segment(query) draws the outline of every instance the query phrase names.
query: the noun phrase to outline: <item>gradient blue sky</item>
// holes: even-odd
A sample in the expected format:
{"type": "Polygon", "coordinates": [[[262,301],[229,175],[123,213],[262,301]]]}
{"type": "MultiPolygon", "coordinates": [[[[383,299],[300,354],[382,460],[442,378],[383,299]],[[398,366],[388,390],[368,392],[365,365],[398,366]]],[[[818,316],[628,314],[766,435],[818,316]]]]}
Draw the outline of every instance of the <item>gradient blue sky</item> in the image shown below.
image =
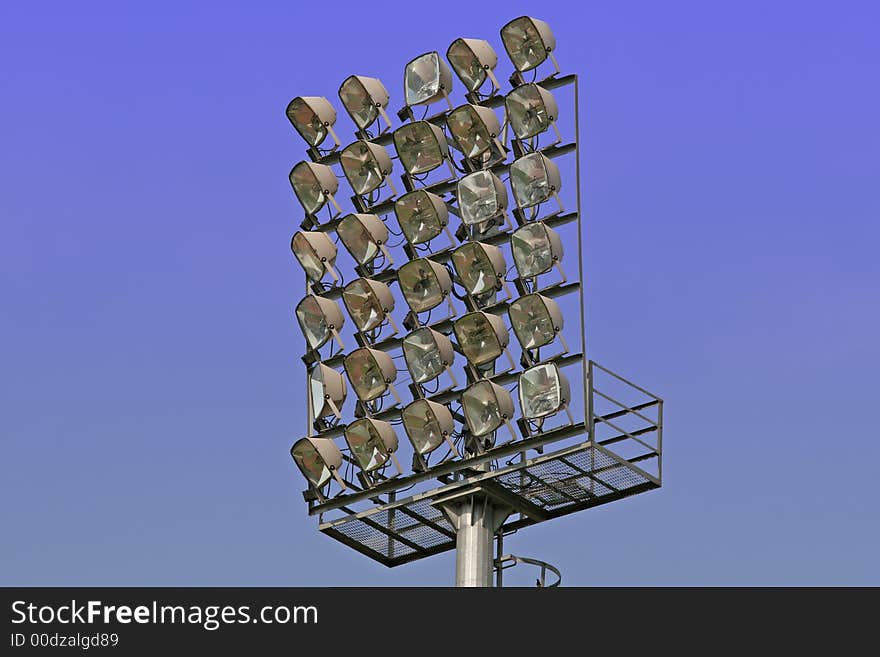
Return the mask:
{"type": "Polygon", "coordinates": [[[498,27],[527,12],[549,21],[557,36],[559,62],[582,75],[589,355],[666,398],[664,489],[539,526],[507,540],[509,550],[560,565],[567,584],[880,584],[877,476],[880,345],[880,110],[878,5],[871,2],[470,2],[420,3],[115,3],[7,2],[0,5],[0,409],[1,585],[444,585],[453,582],[452,553],[390,571],[318,533],[303,507],[300,480],[286,451],[304,426],[299,334],[292,316],[302,277],[287,247],[300,215],[285,176],[304,149],[282,114],[293,95],[334,95],[339,82],[350,72],[379,76],[399,102],[404,62],[461,36],[488,38],[499,48],[498,27]]]}

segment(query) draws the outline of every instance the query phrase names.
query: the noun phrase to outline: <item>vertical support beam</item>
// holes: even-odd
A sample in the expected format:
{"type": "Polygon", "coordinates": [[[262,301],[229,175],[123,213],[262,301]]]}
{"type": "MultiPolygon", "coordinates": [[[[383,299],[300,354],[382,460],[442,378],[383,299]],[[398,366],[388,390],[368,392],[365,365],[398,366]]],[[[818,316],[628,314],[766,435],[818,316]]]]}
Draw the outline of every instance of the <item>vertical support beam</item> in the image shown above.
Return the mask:
{"type": "Polygon", "coordinates": [[[439,504],[456,531],[456,587],[492,587],[494,568],[493,540],[496,532],[512,512],[511,508],[502,506],[479,493],[474,493],[465,496],[454,498],[439,504]]]}

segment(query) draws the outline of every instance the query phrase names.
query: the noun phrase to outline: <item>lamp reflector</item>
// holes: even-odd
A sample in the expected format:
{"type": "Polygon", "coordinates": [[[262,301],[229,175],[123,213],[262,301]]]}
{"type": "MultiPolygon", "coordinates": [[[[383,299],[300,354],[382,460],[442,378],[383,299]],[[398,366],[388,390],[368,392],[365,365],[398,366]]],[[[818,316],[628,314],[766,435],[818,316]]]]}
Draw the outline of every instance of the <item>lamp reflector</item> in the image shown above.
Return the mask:
{"type": "Polygon", "coordinates": [[[556,364],[551,362],[537,365],[523,371],[519,377],[519,396],[523,417],[530,419],[536,419],[552,415],[566,408],[570,398],[569,383],[556,364]]]}
{"type": "Polygon", "coordinates": [[[452,415],[448,408],[444,405],[424,399],[419,399],[406,406],[402,412],[402,422],[406,433],[416,452],[424,457],[441,445],[452,433],[454,429],[454,423],[452,415]]]}
{"type": "Polygon", "coordinates": [[[286,111],[287,117],[300,136],[312,147],[317,147],[324,141],[336,120],[336,111],[327,99],[323,97],[296,97],[288,105],[286,111]]]}
{"type": "Polygon", "coordinates": [[[309,347],[313,349],[318,349],[330,339],[334,330],[338,332],[344,322],[344,315],[335,301],[314,295],[308,295],[300,301],[296,308],[295,312],[298,322],[309,347]]]}
{"type": "Polygon", "coordinates": [[[396,378],[397,372],[396,367],[390,355],[380,350],[363,347],[353,351],[344,358],[344,367],[349,380],[356,394],[360,400],[366,402],[379,398],[387,391],[389,386],[396,378]]]}
{"type": "Polygon", "coordinates": [[[386,149],[380,145],[363,140],[358,140],[345,147],[340,154],[340,162],[344,173],[350,185],[356,194],[364,195],[368,194],[381,186],[385,178],[392,170],[392,161],[386,149]]]}
{"type": "Polygon", "coordinates": [[[458,181],[456,194],[462,222],[467,225],[477,225],[501,215],[507,207],[508,197],[506,188],[501,180],[495,174],[488,170],[481,170],[466,175],[458,181]]]}
{"type": "Polygon", "coordinates": [[[453,139],[466,158],[475,158],[489,151],[500,132],[500,122],[492,109],[472,104],[464,104],[454,109],[447,117],[447,124],[453,139]]]}
{"type": "Polygon", "coordinates": [[[394,299],[387,285],[375,280],[359,277],[344,287],[342,294],[343,302],[348,312],[359,331],[369,331],[381,325],[394,307],[394,299]]]}
{"type": "Polygon", "coordinates": [[[427,121],[418,121],[405,124],[393,132],[393,140],[396,151],[405,170],[410,174],[419,174],[428,172],[441,166],[448,155],[448,145],[443,132],[439,127],[427,121]]]}
{"type": "Polygon", "coordinates": [[[379,79],[363,76],[353,75],[345,79],[340,87],[338,92],[341,102],[356,125],[362,130],[370,127],[378,118],[380,114],[380,108],[384,109],[389,104],[389,95],[386,89],[379,79]]]}
{"type": "Polygon", "coordinates": [[[558,108],[554,98],[547,90],[537,84],[529,83],[517,87],[506,96],[505,103],[506,113],[514,133],[520,140],[529,139],[547,130],[558,117],[558,108]]]}
{"type": "Polygon", "coordinates": [[[370,472],[383,466],[397,449],[398,445],[398,439],[390,423],[370,418],[362,418],[348,425],[344,432],[344,437],[351,451],[353,457],[364,472],[370,472]]]}
{"type": "Polygon", "coordinates": [[[405,100],[407,106],[424,105],[430,104],[449,94],[452,86],[452,75],[449,68],[437,52],[429,52],[419,56],[407,63],[404,74],[405,100]]]}
{"type": "Polygon", "coordinates": [[[447,57],[453,70],[469,92],[475,91],[482,86],[488,75],[488,71],[494,70],[498,60],[497,55],[489,43],[484,40],[464,38],[458,38],[450,45],[447,51],[447,57]]]}
{"type": "Polygon", "coordinates": [[[321,280],[328,269],[333,267],[337,254],[337,249],[331,238],[325,233],[318,231],[298,231],[293,236],[291,242],[291,249],[295,257],[303,268],[308,279],[316,282],[321,280]]]}
{"type": "Polygon", "coordinates": [[[501,36],[504,46],[513,65],[520,72],[525,72],[535,68],[545,61],[556,45],[555,38],[546,22],[526,16],[522,16],[511,21],[501,29],[501,36]]]}
{"type": "Polygon", "coordinates": [[[478,311],[464,315],[453,323],[454,331],[458,344],[468,361],[476,367],[493,361],[500,357],[509,342],[509,334],[502,318],[489,313],[478,311]]]}
{"type": "Polygon", "coordinates": [[[520,278],[531,278],[548,271],[555,265],[561,261],[563,254],[562,240],[559,234],[542,222],[526,223],[512,234],[510,240],[514,262],[520,278]]]}
{"type": "Polygon", "coordinates": [[[451,258],[455,271],[468,293],[472,295],[480,295],[502,288],[507,266],[500,248],[495,246],[478,242],[467,242],[454,251],[451,258]]]}
{"type": "Polygon", "coordinates": [[[294,443],[291,449],[291,455],[295,463],[304,476],[315,489],[319,490],[327,484],[342,464],[342,454],[331,438],[303,438],[294,443]]]}
{"type": "Polygon", "coordinates": [[[413,382],[420,384],[437,378],[452,364],[454,357],[454,352],[452,344],[448,337],[428,327],[422,327],[407,335],[402,342],[403,354],[413,382]]]}
{"type": "Polygon", "coordinates": [[[415,190],[400,197],[395,203],[395,213],[400,227],[409,243],[415,245],[429,241],[441,233],[443,229],[448,223],[448,209],[442,198],[432,193],[422,190],[415,190]]]}
{"type": "Polygon", "coordinates": [[[405,300],[413,312],[420,313],[431,309],[441,304],[449,293],[452,287],[451,278],[447,269],[442,265],[425,258],[409,261],[398,270],[398,282],[405,300]]]}
{"type": "Polygon", "coordinates": [[[546,201],[561,189],[561,179],[557,165],[551,160],[539,152],[534,152],[517,159],[510,165],[510,178],[514,197],[519,208],[524,208],[534,206],[546,201]]]}
{"type": "Polygon", "coordinates": [[[337,227],[337,234],[345,247],[359,265],[363,265],[372,262],[381,251],[381,247],[388,241],[388,229],[382,220],[374,214],[349,214],[342,218],[337,227]]]}
{"type": "Polygon", "coordinates": [[[289,175],[290,183],[298,200],[308,215],[313,215],[323,207],[338,189],[338,181],[330,166],[312,162],[302,161],[294,166],[289,175]]]}
{"type": "Polygon", "coordinates": [[[510,393],[504,388],[488,380],[483,380],[475,383],[469,387],[462,393],[461,402],[463,413],[469,430],[474,437],[484,436],[494,431],[513,417],[514,405],[510,393]]]}
{"type": "Polygon", "coordinates": [[[511,303],[508,309],[508,313],[513,330],[521,346],[525,349],[535,349],[551,343],[563,327],[563,315],[559,306],[554,300],[539,294],[530,294],[521,297],[511,303]]]}
{"type": "Polygon", "coordinates": [[[347,389],[344,378],[341,373],[318,362],[309,373],[309,386],[314,419],[318,419],[331,414],[339,416],[339,412],[345,400],[347,393],[347,389]]]}

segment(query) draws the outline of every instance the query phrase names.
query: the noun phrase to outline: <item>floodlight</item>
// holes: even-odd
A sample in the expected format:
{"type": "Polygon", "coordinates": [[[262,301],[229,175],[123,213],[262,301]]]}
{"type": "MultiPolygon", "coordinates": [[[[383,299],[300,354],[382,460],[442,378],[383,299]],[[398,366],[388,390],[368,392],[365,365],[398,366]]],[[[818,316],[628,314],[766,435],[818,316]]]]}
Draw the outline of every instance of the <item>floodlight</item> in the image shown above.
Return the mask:
{"type": "Polygon", "coordinates": [[[530,294],[521,297],[511,303],[508,309],[508,313],[513,331],[523,349],[535,349],[551,343],[561,331],[563,327],[563,315],[559,306],[554,300],[539,294],[530,294]]]}
{"type": "Polygon", "coordinates": [[[445,441],[457,456],[457,451],[450,438],[454,428],[454,422],[451,412],[445,405],[424,399],[419,399],[408,405],[403,409],[401,418],[405,431],[417,454],[421,456],[425,456],[435,450],[445,441]]]}
{"type": "Polygon", "coordinates": [[[313,295],[308,295],[300,301],[295,310],[296,317],[309,347],[316,350],[326,343],[332,337],[336,339],[341,349],[345,349],[338,332],[344,322],[344,315],[336,302],[330,299],[313,295]]]}
{"type": "MultiPolygon", "coordinates": [[[[358,140],[347,146],[340,152],[340,164],[349,183],[356,194],[365,195],[380,187],[392,171],[392,164],[390,156],[385,148],[381,145],[363,140],[358,140]]],[[[389,185],[393,186],[388,178],[389,185]]]]}
{"type": "Polygon", "coordinates": [[[364,265],[374,260],[380,252],[384,254],[387,262],[394,263],[385,246],[388,239],[388,230],[384,222],[377,216],[373,214],[349,214],[342,218],[337,227],[337,233],[343,244],[359,265],[364,265]]]}
{"type": "Polygon", "coordinates": [[[452,252],[451,260],[456,273],[469,294],[476,296],[499,290],[504,286],[504,277],[507,270],[507,266],[500,248],[495,246],[478,242],[467,242],[452,252]]]}
{"type": "Polygon", "coordinates": [[[507,189],[503,183],[495,174],[488,170],[481,170],[466,175],[458,181],[456,194],[462,222],[467,225],[478,225],[502,215],[506,217],[506,210],[508,202],[507,189]]]}
{"type": "Polygon", "coordinates": [[[337,253],[337,249],[331,238],[325,233],[317,231],[298,231],[293,236],[291,242],[291,249],[297,260],[303,268],[309,281],[319,282],[322,278],[325,272],[329,272],[334,281],[339,280],[334,268],[337,253]]]}
{"type": "Polygon", "coordinates": [[[409,243],[414,245],[427,242],[439,235],[448,224],[448,209],[443,199],[433,193],[422,190],[416,190],[401,196],[395,203],[394,209],[400,227],[409,243]]]}
{"type": "Polygon", "coordinates": [[[332,127],[336,120],[336,111],[327,99],[323,97],[296,97],[288,105],[286,111],[287,117],[293,126],[304,140],[312,147],[318,147],[324,141],[328,134],[332,137],[335,143],[334,148],[339,146],[339,141],[334,132],[332,127]]]}
{"type": "Polygon", "coordinates": [[[443,131],[437,126],[427,121],[416,121],[404,125],[396,129],[393,134],[393,140],[396,151],[405,170],[412,175],[424,173],[434,170],[443,164],[448,155],[448,145],[443,131]]]}
{"type": "Polygon", "coordinates": [[[338,181],[332,169],[327,165],[306,161],[302,161],[294,166],[289,175],[289,180],[297,198],[308,215],[313,215],[321,209],[329,201],[336,207],[337,212],[341,211],[333,196],[338,189],[338,181]]]}
{"type": "Polygon", "coordinates": [[[523,416],[527,419],[537,419],[555,414],[560,411],[565,410],[570,399],[570,390],[568,380],[560,371],[556,363],[549,362],[537,365],[523,371],[519,377],[519,398],[523,416]]]}
{"type": "Polygon", "coordinates": [[[413,59],[406,65],[404,74],[405,100],[407,106],[424,105],[430,104],[448,96],[452,86],[452,75],[449,68],[437,52],[428,52],[413,59]]]}
{"type": "Polygon", "coordinates": [[[318,491],[330,482],[330,478],[336,478],[342,487],[347,488],[339,475],[338,470],[343,460],[342,454],[331,438],[302,438],[294,443],[291,449],[291,455],[295,463],[309,483],[318,491]]]}
{"type": "Polygon", "coordinates": [[[555,37],[546,22],[526,16],[522,16],[507,23],[501,30],[501,36],[504,46],[513,65],[520,72],[526,72],[537,67],[549,57],[555,62],[552,53],[556,45],[555,37]]]}
{"type": "Polygon", "coordinates": [[[493,73],[498,61],[497,55],[489,43],[484,40],[465,38],[459,38],[450,45],[447,51],[447,57],[455,73],[469,91],[474,92],[482,86],[488,76],[492,80],[494,90],[500,87],[493,73]]]}
{"type": "Polygon", "coordinates": [[[395,304],[394,298],[386,284],[368,278],[358,278],[344,287],[342,294],[343,303],[359,331],[365,332],[376,328],[382,324],[387,317],[397,331],[390,313],[395,304]]]}
{"type": "Polygon", "coordinates": [[[510,165],[510,179],[514,197],[519,208],[525,208],[537,205],[548,200],[552,196],[556,196],[561,187],[561,178],[558,168],[554,162],[539,152],[533,152],[517,159],[510,165]]]}
{"type": "Polygon", "coordinates": [[[515,265],[521,278],[531,278],[548,271],[555,266],[559,267],[561,272],[561,261],[563,254],[562,240],[559,234],[542,222],[535,222],[525,224],[511,234],[510,240],[511,248],[515,265]]]}
{"type": "Polygon", "coordinates": [[[353,351],[344,358],[344,367],[349,380],[356,394],[361,401],[368,402],[381,397],[391,386],[397,375],[397,370],[394,362],[390,355],[382,351],[365,347],[353,351]]]}
{"type": "Polygon", "coordinates": [[[447,269],[442,265],[425,258],[410,261],[398,269],[398,283],[405,300],[413,312],[418,313],[427,311],[441,304],[448,296],[452,287],[451,278],[447,269]]]}
{"type": "Polygon", "coordinates": [[[514,413],[514,406],[512,397],[506,389],[488,380],[481,380],[468,387],[461,395],[461,405],[468,429],[474,437],[481,437],[493,432],[512,418],[514,413]]]}
{"type": "Polygon", "coordinates": [[[454,322],[453,326],[458,344],[468,361],[476,367],[494,361],[503,353],[509,342],[509,334],[502,318],[485,312],[478,311],[469,313],[454,322]]]}
{"type": "Polygon", "coordinates": [[[402,346],[404,357],[413,382],[419,384],[427,382],[437,378],[452,365],[454,357],[454,352],[452,343],[448,337],[428,327],[422,327],[412,332],[403,339],[402,346]]]}
{"type": "Polygon", "coordinates": [[[367,473],[382,467],[394,454],[398,447],[398,440],[393,428],[390,423],[370,418],[363,418],[353,422],[346,427],[344,433],[344,438],[360,468],[367,473]]]}
{"type": "Polygon", "coordinates": [[[353,75],[345,79],[340,87],[338,92],[341,102],[352,119],[359,129],[364,130],[370,127],[381,114],[389,128],[391,124],[385,110],[389,102],[389,95],[386,89],[379,79],[368,77],[353,75]]]}
{"type": "Polygon", "coordinates": [[[476,158],[488,152],[495,146],[496,152],[501,151],[501,146],[497,142],[497,138],[501,131],[500,122],[492,109],[472,104],[464,104],[451,111],[446,119],[448,127],[454,141],[466,158],[476,158]]]}
{"type": "Polygon", "coordinates": [[[340,410],[345,400],[347,393],[347,389],[344,377],[341,373],[321,363],[317,363],[312,369],[309,374],[310,401],[314,419],[319,419],[331,414],[341,420],[341,414],[340,410]]]}
{"type": "Polygon", "coordinates": [[[546,131],[551,125],[555,126],[558,115],[558,108],[554,98],[547,90],[537,84],[529,83],[517,87],[506,96],[505,103],[506,115],[516,137],[521,140],[526,140],[546,131]]]}

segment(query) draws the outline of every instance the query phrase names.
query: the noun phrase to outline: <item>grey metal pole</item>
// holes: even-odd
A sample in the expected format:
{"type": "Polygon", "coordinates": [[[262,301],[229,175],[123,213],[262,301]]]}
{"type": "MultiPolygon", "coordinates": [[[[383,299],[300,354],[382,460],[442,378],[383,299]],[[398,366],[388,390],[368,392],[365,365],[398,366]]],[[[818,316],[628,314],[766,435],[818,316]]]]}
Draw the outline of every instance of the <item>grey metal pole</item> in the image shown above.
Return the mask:
{"type": "Polygon", "coordinates": [[[456,587],[492,587],[494,570],[493,536],[511,513],[511,508],[499,506],[484,495],[476,493],[442,503],[442,507],[456,530],[456,587]]]}

